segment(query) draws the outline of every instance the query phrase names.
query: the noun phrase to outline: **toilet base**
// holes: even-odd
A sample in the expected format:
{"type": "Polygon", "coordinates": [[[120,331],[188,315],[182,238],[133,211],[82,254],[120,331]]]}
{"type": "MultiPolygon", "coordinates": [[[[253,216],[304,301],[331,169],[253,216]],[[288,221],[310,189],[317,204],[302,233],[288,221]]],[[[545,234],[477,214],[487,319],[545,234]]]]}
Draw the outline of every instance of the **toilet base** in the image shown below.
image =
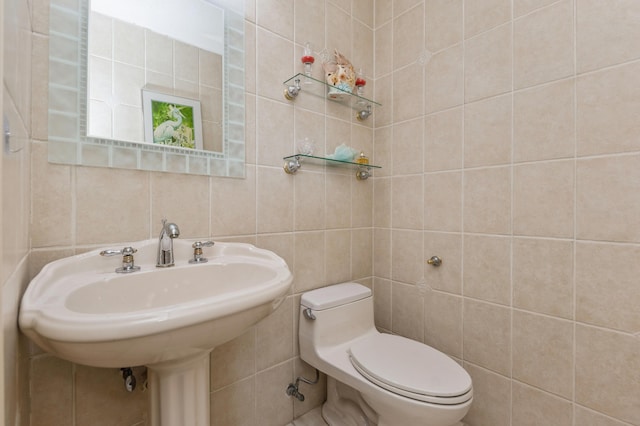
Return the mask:
{"type": "MultiPolygon", "coordinates": [[[[327,399],[322,408],[322,417],[329,426],[399,426],[395,423],[390,423],[378,415],[365,400],[360,392],[353,388],[337,380],[333,377],[327,375],[327,399]]],[[[426,426],[436,424],[444,426],[465,426],[465,424],[456,420],[450,419],[447,421],[445,418],[450,416],[444,415],[445,419],[441,417],[436,419],[430,418],[431,419],[422,418],[416,422],[415,418],[408,424],[403,426],[426,426]]]]}
{"type": "Polygon", "coordinates": [[[353,388],[343,383],[339,382],[331,376],[327,376],[327,400],[322,407],[322,417],[329,426],[378,426],[377,415],[362,398],[359,392],[353,388]]]}

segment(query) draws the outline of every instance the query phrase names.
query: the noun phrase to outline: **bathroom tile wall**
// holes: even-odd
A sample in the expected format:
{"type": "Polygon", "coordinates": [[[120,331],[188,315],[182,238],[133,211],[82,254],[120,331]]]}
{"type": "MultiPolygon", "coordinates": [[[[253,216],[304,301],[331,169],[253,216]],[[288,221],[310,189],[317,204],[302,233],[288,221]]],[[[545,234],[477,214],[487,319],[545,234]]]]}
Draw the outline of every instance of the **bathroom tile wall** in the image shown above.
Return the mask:
{"type": "Polygon", "coordinates": [[[7,425],[17,425],[28,416],[28,377],[27,360],[23,356],[24,341],[20,337],[16,325],[20,296],[28,281],[30,195],[31,147],[30,138],[32,113],[31,101],[32,35],[31,3],[19,0],[5,0],[1,6],[3,43],[2,54],[2,109],[11,134],[9,145],[3,145],[0,164],[0,192],[2,208],[0,214],[0,243],[1,267],[0,310],[2,314],[0,337],[2,344],[0,358],[3,362],[0,379],[4,391],[0,393],[0,423],[7,425]]]}
{"type": "Polygon", "coordinates": [[[142,27],[95,12],[90,12],[89,55],[90,76],[88,113],[89,135],[100,138],[141,141],[145,139],[142,98],[139,90],[144,89],[200,101],[203,139],[203,150],[222,151],[222,56],[206,50],[195,47],[142,27]],[[183,64],[197,64],[186,68],[183,64]]]}
{"type": "Polygon", "coordinates": [[[640,247],[640,129],[637,118],[640,114],[640,3],[633,0],[600,1],[596,0],[529,1],[418,0],[375,2],[376,97],[386,107],[375,115],[375,162],[385,166],[374,178],[374,282],[377,324],[382,328],[428,343],[457,359],[474,378],[474,403],[464,422],[471,426],[582,425],[640,425],[640,287],[637,282],[640,247]],[[439,269],[424,263],[433,254],[444,259],[439,269]],[[426,49],[433,56],[423,65],[426,49]],[[424,279],[426,291],[415,285],[424,279]]]}
{"type": "MultiPolygon", "coordinates": [[[[247,121],[246,180],[49,164],[47,158],[46,88],[35,81],[46,81],[47,57],[48,0],[32,1],[34,13],[34,57],[32,172],[31,276],[51,260],[103,246],[156,237],[162,216],[180,225],[182,237],[249,242],[271,250],[284,257],[295,275],[292,293],[273,315],[212,353],[212,425],[238,425],[282,426],[324,401],[324,381],[316,388],[303,385],[304,403],[286,396],[285,388],[298,374],[313,377],[313,370],[299,360],[296,337],[299,293],[339,281],[357,280],[371,286],[373,271],[373,180],[358,182],[351,170],[307,164],[294,176],[282,172],[282,157],[295,152],[296,141],[306,138],[315,140],[317,154],[330,153],[343,142],[367,153],[373,153],[373,121],[359,123],[350,109],[303,93],[294,103],[284,100],[282,82],[301,70],[302,45],[309,40],[316,50],[337,48],[368,73],[373,72],[373,11],[368,0],[340,1],[246,0],[246,87],[247,121]]],[[[31,395],[20,402],[30,405],[30,414],[22,419],[24,425],[113,425],[124,426],[149,424],[146,392],[125,393],[119,370],[89,368],[56,359],[31,346],[28,350],[31,373],[31,395]]],[[[314,69],[315,76],[323,78],[319,60],[314,69]]],[[[366,89],[373,90],[373,80],[366,89]]]]}

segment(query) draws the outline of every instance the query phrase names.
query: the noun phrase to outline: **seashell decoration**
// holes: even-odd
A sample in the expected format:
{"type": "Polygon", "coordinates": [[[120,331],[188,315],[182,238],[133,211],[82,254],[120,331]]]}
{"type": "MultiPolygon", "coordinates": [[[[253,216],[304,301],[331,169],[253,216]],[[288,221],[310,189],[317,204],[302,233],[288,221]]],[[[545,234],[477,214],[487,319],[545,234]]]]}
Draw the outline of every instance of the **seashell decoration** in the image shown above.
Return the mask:
{"type": "Polygon", "coordinates": [[[335,49],[333,61],[327,55],[323,55],[323,68],[325,72],[325,78],[329,87],[328,98],[336,100],[341,100],[347,95],[352,93],[355,86],[356,77],[356,73],[352,64],[347,58],[335,49]]]}

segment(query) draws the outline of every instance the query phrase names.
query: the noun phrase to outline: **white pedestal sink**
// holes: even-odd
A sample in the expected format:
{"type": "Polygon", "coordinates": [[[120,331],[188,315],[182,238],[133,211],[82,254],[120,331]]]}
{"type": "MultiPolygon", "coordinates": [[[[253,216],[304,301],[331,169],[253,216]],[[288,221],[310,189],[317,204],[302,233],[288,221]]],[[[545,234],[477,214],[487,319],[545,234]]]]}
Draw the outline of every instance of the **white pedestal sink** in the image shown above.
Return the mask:
{"type": "Polygon", "coordinates": [[[193,251],[190,240],[174,240],[175,268],[155,268],[157,239],[121,244],[136,248],[135,261],[141,271],[123,274],[114,272],[122,263],[121,257],[104,258],[98,250],[49,263],[30,283],[22,300],[19,321],[20,328],[27,336],[49,353],[73,362],[91,366],[117,368],[144,365],[148,366],[151,395],[151,426],[173,426],[178,425],[209,426],[209,354],[215,347],[236,337],[275,310],[289,291],[293,277],[285,262],[275,254],[248,244],[232,243],[217,243],[203,253],[210,262],[198,264],[189,264],[193,251]]]}

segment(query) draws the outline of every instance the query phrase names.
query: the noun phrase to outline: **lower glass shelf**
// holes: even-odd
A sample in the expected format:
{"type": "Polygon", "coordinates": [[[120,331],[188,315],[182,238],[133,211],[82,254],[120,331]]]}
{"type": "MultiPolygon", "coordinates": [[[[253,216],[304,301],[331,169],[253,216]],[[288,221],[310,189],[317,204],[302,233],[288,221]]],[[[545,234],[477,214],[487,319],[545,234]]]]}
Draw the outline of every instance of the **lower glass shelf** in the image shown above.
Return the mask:
{"type": "Polygon", "coordinates": [[[380,169],[381,166],[370,164],[365,164],[352,161],[339,160],[335,159],[304,154],[294,154],[283,158],[285,162],[283,167],[286,173],[294,175],[301,166],[302,159],[309,159],[317,161],[340,165],[350,166],[356,168],[356,178],[359,180],[365,180],[371,176],[371,169],[380,169]]]}

